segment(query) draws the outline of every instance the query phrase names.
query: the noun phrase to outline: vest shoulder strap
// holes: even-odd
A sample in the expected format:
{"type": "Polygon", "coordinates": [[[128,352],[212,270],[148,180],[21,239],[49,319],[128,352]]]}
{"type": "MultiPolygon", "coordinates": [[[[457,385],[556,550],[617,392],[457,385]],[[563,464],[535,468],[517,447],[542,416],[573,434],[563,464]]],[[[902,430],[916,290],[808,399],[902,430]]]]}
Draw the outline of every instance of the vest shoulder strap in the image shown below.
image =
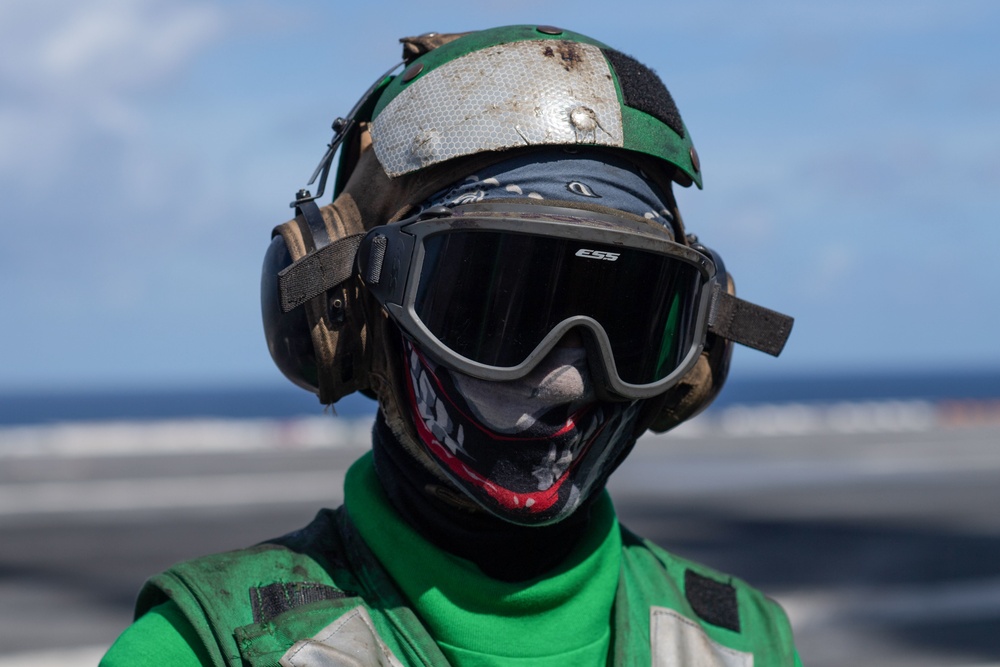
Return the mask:
{"type": "Polygon", "coordinates": [[[676,647],[684,645],[710,647],[715,652],[705,664],[736,665],[750,664],[756,667],[792,667],[798,664],[789,621],[779,605],[742,580],[674,555],[623,528],[623,556],[622,579],[616,602],[616,656],[623,658],[615,664],[631,664],[623,655],[641,646],[652,647],[651,664],[672,664],[671,659],[686,664],[690,656],[673,655],[676,647]],[[700,640],[691,642],[690,634],[697,634],[700,640]],[[689,638],[684,641],[677,639],[681,635],[689,638]]]}
{"type": "Polygon", "coordinates": [[[266,625],[279,615],[296,608],[324,601],[357,606],[357,586],[340,553],[339,533],[335,525],[340,511],[322,510],[306,528],[277,539],[245,549],[216,554],[180,563],[149,580],[140,591],[136,606],[136,618],[162,602],[172,600],[180,607],[217,665],[242,665],[241,648],[235,630],[247,626],[266,625]]]}
{"type": "Polygon", "coordinates": [[[447,665],[438,647],[355,530],[344,507],[337,510],[321,510],[308,527],[247,549],[217,554],[184,562],[149,580],[140,592],[136,607],[136,618],[167,599],[176,603],[192,625],[216,667],[256,667],[276,665],[290,650],[303,660],[315,652],[330,649],[311,640],[334,633],[349,643],[363,635],[378,641],[380,656],[398,656],[402,664],[447,665]]]}

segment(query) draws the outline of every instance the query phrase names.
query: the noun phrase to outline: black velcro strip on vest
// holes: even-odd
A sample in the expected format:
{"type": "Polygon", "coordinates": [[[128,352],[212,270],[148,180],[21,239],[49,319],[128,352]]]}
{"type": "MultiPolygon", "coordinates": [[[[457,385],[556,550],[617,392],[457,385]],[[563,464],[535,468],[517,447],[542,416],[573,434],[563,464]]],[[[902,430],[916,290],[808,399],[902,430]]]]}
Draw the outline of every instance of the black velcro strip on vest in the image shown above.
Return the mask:
{"type": "Polygon", "coordinates": [[[689,569],[685,573],[685,594],[694,612],[702,619],[711,624],[736,632],[740,632],[740,623],[736,591],[732,585],[716,581],[698,574],[689,569]]]}
{"type": "Polygon", "coordinates": [[[780,354],[790,334],[794,320],[790,317],[738,298],[720,289],[714,295],[708,329],[711,333],[774,356],[780,354]]]}
{"type": "Polygon", "coordinates": [[[322,584],[310,582],[277,582],[266,586],[251,588],[249,592],[254,622],[259,623],[268,621],[283,613],[300,606],[318,601],[345,598],[347,594],[336,588],[322,584]]]}
{"type": "Polygon", "coordinates": [[[278,273],[278,287],[282,311],[286,313],[350,278],[354,271],[354,259],[364,234],[360,233],[347,236],[306,255],[278,273]]]}

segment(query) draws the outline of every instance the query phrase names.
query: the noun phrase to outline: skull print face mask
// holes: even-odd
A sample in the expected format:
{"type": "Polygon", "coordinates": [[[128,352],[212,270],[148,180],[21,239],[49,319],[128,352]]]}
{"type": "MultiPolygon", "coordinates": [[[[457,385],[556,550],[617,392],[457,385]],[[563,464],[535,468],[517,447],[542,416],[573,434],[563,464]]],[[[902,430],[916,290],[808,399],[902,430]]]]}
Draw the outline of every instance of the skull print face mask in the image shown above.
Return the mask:
{"type": "Polygon", "coordinates": [[[529,376],[510,382],[484,381],[447,370],[427,358],[409,341],[403,342],[408,365],[407,388],[411,412],[421,444],[452,483],[491,514],[521,525],[542,525],[562,520],[602,486],[623,455],[633,443],[632,427],[639,412],[639,400],[627,403],[597,401],[590,386],[583,348],[557,347],[529,376]]]}

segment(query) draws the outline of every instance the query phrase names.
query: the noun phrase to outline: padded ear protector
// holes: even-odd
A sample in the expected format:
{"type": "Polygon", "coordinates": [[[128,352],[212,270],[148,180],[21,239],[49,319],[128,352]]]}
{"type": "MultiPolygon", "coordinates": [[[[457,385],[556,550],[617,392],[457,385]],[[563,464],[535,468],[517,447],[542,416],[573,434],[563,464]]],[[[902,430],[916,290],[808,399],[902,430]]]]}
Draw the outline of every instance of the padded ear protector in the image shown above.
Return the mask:
{"type": "Polygon", "coordinates": [[[261,307],[265,336],[272,359],[283,375],[299,387],[318,394],[319,390],[318,368],[305,309],[299,308],[286,313],[281,309],[276,277],[279,272],[293,263],[285,240],[279,235],[275,235],[264,256],[261,281],[261,307]]]}
{"type": "Polygon", "coordinates": [[[273,360],[284,375],[297,385],[317,394],[324,404],[333,403],[349,393],[368,390],[366,370],[371,363],[366,358],[366,328],[360,300],[363,296],[356,280],[350,277],[353,266],[353,255],[350,242],[331,245],[331,241],[357,238],[358,234],[342,234],[351,228],[360,226],[360,219],[345,224],[337,215],[337,205],[328,206],[329,223],[313,201],[300,203],[296,218],[276,229],[264,259],[261,284],[261,306],[266,340],[273,360]],[[348,279],[289,308],[288,293],[282,293],[281,277],[298,260],[317,256],[317,251],[329,247],[346,249],[340,257],[327,257],[328,263],[348,279]],[[332,237],[328,227],[341,228],[332,237]]]}

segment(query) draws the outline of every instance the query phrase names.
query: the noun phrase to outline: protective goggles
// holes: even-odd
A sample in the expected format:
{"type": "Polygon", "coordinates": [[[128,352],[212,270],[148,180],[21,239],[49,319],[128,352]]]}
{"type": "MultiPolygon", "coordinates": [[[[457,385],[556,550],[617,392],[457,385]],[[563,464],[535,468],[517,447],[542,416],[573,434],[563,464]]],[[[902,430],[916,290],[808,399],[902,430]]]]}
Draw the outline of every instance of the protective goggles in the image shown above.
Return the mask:
{"type": "Polygon", "coordinates": [[[430,209],[413,218],[371,229],[361,242],[356,256],[361,280],[399,326],[433,359],[456,371],[487,380],[502,381],[524,377],[571,329],[581,331],[594,378],[610,394],[628,399],[652,397],[666,390],[693,367],[711,329],[713,308],[726,293],[713,254],[673,242],[652,227],[631,219],[568,208],[494,203],[430,209]]]}

